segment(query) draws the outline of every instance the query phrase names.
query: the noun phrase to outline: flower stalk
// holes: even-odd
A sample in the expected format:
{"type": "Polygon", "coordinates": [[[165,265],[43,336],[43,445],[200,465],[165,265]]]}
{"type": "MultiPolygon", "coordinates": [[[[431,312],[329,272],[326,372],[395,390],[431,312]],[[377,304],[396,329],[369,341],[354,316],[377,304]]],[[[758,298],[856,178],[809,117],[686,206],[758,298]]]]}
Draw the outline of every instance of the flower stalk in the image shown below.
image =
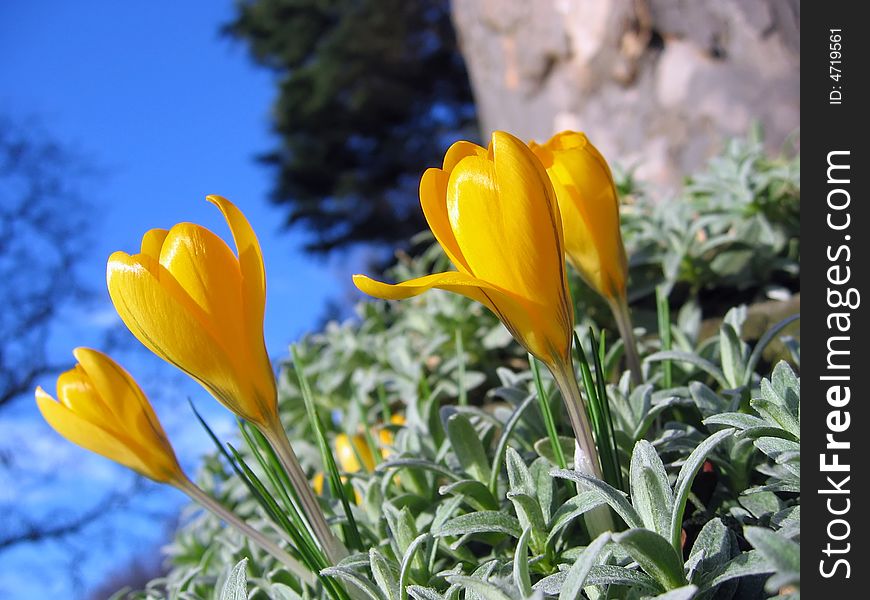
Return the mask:
{"type": "Polygon", "coordinates": [[[284,429],[279,422],[269,427],[260,428],[261,432],[275,451],[279,461],[287,474],[300,502],[302,511],[322,549],[331,563],[336,564],[348,554],[347,550],[333,533],[325,519],[307,477],[301,467],[284,429]]]}
{"type": "Polygon", "coordinates": [[[179,481],[173,482],[174,486],[217,517],[236,529],[246,537],[267,552],[284,565],[305,584],[314,587],[317,582],[316,576],[291,555],[267,537],[240,518],[185,477],[179,481]]]}
{"type": "Polygon", "coordinates": [[[643,377],[636,338],[630,313],[626,297],[623,296],[612,299],[608,299],[608,305],[614,316],[618,330],[623,341],[623,343],[627,365],[631,374],[632,383],[639,386],[643,381],[643,377]]]}

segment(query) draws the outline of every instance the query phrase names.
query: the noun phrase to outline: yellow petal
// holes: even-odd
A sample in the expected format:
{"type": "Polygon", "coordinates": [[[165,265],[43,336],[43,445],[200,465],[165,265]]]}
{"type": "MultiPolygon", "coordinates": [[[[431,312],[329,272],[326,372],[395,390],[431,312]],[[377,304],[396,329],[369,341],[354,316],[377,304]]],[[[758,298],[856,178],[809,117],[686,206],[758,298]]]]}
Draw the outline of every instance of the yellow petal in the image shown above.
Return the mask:
{"type": "Polygon", "coordinates": [[[349,473],[354,473],[359,472],[363,466],[367,472],[373,471],[375,467],[375,462],[367,443],[366,439],[361,435],[355,435],[352,440],[345,434],[338,434],[335,439],[336,453],[339,464],[343,471],[349,473]]]}
{"type": "Polygon", "coordinates": [[[478,302],[490,309],[502,322],[518,342],[534,355],[549,363],[555,357],[565,357],[570,347],[571,328],[566,328],[560,318],[554,318],[551,307],[543,306],[496,287],[488,282],[460,272],[446,272],[429,275],[392,285],[376,281],[364,275],[357,274],[352,277],[356,287],[368,295],[384,299],[399,300],[416,296],[434,288],[460,294],[478,302]]]}
{"type": "Polygon", "coordinates": [[[60,374],[57,380],[57,398],[60,403],[89,420],[96,422],[104,418],[105,413],[110,412],[109,407],[105,406],[90,379],[81,367],[77,365],[74,368],[60,374]]]}
{"type": "Polygon", "coordinates": [[[259,332],[253,341],[262,343],[262,335],[265,305],[266,284],[264,262],[259,242],[250,224],[239,209],[233,204],[221,196],[209,195],[206,199],[217,206],[222,212],[230,228],[236,247],[244,289],[242,295],[245,308],[245,317],[247,321],[247,327],[250,332],[259,332]]]}
{"type": "MultiPolygon", "coordinates": [[[[150,403],[139,386],[128,372],[106,355],[93,349],[80,347],[72,351],[82,369],[87,375],[97,396],[102,399],[105,410],[111,412],[115,425],[114,429],[119,429],[124,437],[131,438],[146,448],[161,448],[164,453],[174,456],[171,445],[150,403]]],[[[84,416],[80,408],[75,412],[84,416]]],[[[89,418],[93,422],[99,422],[89,418]]]]}
{"type": "Polygon", "coordinates": [[[277,395],[272,367],[266,349],[264,335],[264,318],[266,295],[266,281],[263,255],[255,232],[241,211],[232,203],[221,196],[209,195],[206,199],[217,206],[223,214],[232,233],[238,257],[242,282],[243,321],[247,339],[246,348],[251,354],[253,376],[262,397],[271,398],[274,404],[277,395]]]}
{"type": "Polygon", "coordinates": [[[472,156],[462,159],[452,171],[448,187],[447,204],[449,219],[458,244],[473,275],[547,309],[568,330],[573,326],[573,314],[569,309],[561,234],[561,223],[557,214],[554,193],[545,171],[526,145],[509,134],[497,132],[493,135],[493,159],[472,156]]]}
{"type": "Polygon", "coordinates": [[[438,169],[430,168],[425,171],[421,179],[419,192],[422,210],[429,226],[433,234],[455,267],[462,272],[471,273],[455,237],[448,218],[446,201],[449,173],[438,169]]]}
{"type": "Polygon", "coordinates": [[[107,267],[107,281],[109,292],[118,314],[133,334],[148,348],[162,358],[189,374],[232,411],[246,419],[256,423],[264,423],[264,403],[251,385],[245,362],[233,358],[232,349],[222,347],[222,337],[213,329],[216,325],[179,285],[167,270],[145,255],[130,256],[122,252],[116,252],[110,257],[107,267]]]}
{"type": "Polygon", "coordinates": [[[243,348],[247,344],[242,319],[242,284],[238,260],[224,241],[206,228],[190,223],[181,223],[171,228],[162,245],[159,262],[172,276],[214,325],[213,333],[223,339],[226,348],[243,348]]]}
{"type": "Polygon", "coordinates": [[[141,253],[149,256],[156,260],[159,260],[161,249],[164,241],[168,233],[168,230],[162,229],[153,229],[146,232],[142,239],[141,246],[141,253]]]}
{"type": "Polygon", "coordinates": [[[72,443],[119,463],[157,481],[170,482],[172,478],[160,465],[151,465],[127,443],[119,439],[101,427],[90,422],[53,399],[40,388],[36,389],[36,400],[38,407],[44,418],[55,431],[72,443]]]}
{"type": "Polygon", "coordinates": [[[589,285],[608,298],[624,296],[627,276],[627,262],[620,231],[618,197],[609,167],[601,154],[588,140],[584,134],[575,132],[563,132],[555,136],[543,146],[532,144],[533,149],[546,168],[556,191],[565,233],[565,246],[568,257],[589,285]]]}

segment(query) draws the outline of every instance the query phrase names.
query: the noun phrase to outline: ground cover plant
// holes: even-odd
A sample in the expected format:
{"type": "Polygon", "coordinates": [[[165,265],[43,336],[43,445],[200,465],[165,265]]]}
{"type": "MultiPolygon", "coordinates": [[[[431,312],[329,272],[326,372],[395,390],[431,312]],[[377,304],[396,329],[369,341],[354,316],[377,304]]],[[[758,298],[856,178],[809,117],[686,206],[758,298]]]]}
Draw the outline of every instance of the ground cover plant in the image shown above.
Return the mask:
{"type": "MultiPolygon", "coordinates": [[[[396,301],[368,300],[358,304],[356,317],[298,341],[282,365],[276,384],[276,413],[270,413],[260,357],[227,355],[211,359],[225,364],[218,374],[162,331],[140,335],[148,347],[191,374],[240,417],[238,440],[220,440],[191,482],[181,473],[166,441],[128,440],[125,448],[159,447],[149,461],[124,463],[153,478],[174,484],[211,511],[194,506],[167,550],[170,572],[141,590],[120,590],[116,598],[327,598],[363,600],[517,600],[525,598],[596,599],[705,599],[799,597],[800,483],[800,354],[797,334],[799,167],[798,159],[766,156],[757,137],[731,143],[706,171],[689,177],[680,195],[668,202],[653,202],[629,173],[616,173],[614,188],[606,165],[581,184],[620,192],[622,241],[618,214],[592,216],[608,238],[595,244],[591,263],[589,245],[572,250],[567,226],[557,255],[569,252],[570,324],[541,336],[522,310],[493,300],[496,312],[463,295],[436,291],[396,301]],[[597,456],[575,442],[587,426],[597,456]],[[258,383],[235,395],[239,381],[258,383]]],[[[463,256],[445,256],[443,233],[432,227],[438,242],[417,257],[402,256],[386,277],[399,283],[446,270],[460,259],[473,266],[471,251],[456,239],[463,256]]],[[[240,271],[241,299],[258,303],[257,289],[243,276],[255,271],[248,235],[231,204],[216,199],[232,227],[239,256],[222,254],[221,268],[240,271]]],[[[223,347],[248,346],[257,326],[248,304],[211,311],[204,293],[204,313],[247,321],[223,347]]],[[[122,316],[135,313],[129,292],[119,286],[112,294],[122,316]]],[[[206,233],[173,231],[152,235],[162,244],[181,232],[214,243],[206,233]]],[[[553,179],[562,212],[571,186],[553,179]]],[[[136,264],[148,265],[149,248],[148,234],[136,264]]],[[[184,286],[187,265],[170,270],[184,286]]],[[[127,324],[147,331],[139,314],[127,324]]],[[[211,329],[191,320],[191,332],[211,329]]],[[[549,297],[562,298],[558,281],[549,297]]],[[[121,463],[117,450],[101,452],[121,463]]],[[[475,290],[492,284],[478,277],[475,290]]],[[[487,160],[499,161],[498,146],[487,160]]]]}

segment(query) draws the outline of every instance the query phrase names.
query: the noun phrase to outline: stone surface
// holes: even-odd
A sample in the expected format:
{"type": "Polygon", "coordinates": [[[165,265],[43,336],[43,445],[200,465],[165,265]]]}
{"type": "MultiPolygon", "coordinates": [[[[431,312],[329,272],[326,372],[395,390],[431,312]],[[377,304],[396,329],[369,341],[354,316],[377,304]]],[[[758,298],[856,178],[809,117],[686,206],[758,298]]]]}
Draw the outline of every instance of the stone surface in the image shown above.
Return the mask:
{"type": "Polygon", "coordinates": [[[726,138],[745,134],[754,122],[762,124],[769,149],[776,152],[788,138],[796,140],[800,113],[799,0],[453,0],[454,20],[476,98],[484,136],[496,129],[508,130],[526,139],[544,140],[561,129],[582,129],[610,160],[635,169],[637,177],[669,189],[717,152],[726,138]]]}

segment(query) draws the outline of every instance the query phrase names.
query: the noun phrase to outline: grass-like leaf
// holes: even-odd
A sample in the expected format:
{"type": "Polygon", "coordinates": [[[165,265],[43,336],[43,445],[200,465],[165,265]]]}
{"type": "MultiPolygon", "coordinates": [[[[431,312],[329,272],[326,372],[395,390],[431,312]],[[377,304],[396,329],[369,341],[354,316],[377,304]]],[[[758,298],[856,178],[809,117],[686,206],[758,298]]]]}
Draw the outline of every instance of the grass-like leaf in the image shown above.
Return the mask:
{"type": "Polygon", "coordinates": [[[513,577],[514,583],[521,593],[524,599],[532,595],[531,579],[530,578],[528,560],[528,544],[531,533],[531,527],[526,527],[517,543],[514,555],[513,568],[513,577]]]}
{"type": "Polygon", "coordinates": [[[591,569],[596,563],[599,555],[611,538],[610,532],[606,532],[601,534],[587,546],[580,556],[571,567],[568,572],[563,585],[559,594],[559,600],[580,600],[583,588],[586,582],[587,577],[591,569]]]}
{"type": "Polygon", "coordinates": [[[671,520],[670,537],[671,544],[676,551],[680,552],[680,533],[682,526],[682,521],[692,481],[708,455],[716,446],[736,430],[727,428],[713,434],[696,447],[689,456],[679,472],[674,487],[674,506],[671,520]]]}

